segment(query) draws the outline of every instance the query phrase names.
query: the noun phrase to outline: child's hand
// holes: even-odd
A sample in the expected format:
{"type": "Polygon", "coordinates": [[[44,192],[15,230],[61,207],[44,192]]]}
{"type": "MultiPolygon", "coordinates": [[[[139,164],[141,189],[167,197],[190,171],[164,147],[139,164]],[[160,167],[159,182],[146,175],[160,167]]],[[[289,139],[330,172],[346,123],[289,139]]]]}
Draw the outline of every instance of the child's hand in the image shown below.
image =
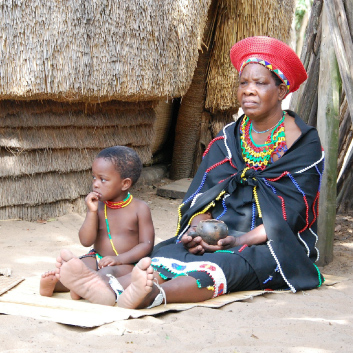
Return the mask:
{"type": "Polygon", "coordinates": [[[121,265],[120,260],[119,262],[118,256],[105,256],[100,260],[98,264],[98,268],[100,269],[104,267],[110,266],[114,266],[121,265]]]}
{"type": "Polygon", "coordinates": [[[85,200],[87,207],[90,212],[97,212],[98,208],[98,202],[99,198],[97,193],[95,192],[91,192],[86,196],[85,200]]]}

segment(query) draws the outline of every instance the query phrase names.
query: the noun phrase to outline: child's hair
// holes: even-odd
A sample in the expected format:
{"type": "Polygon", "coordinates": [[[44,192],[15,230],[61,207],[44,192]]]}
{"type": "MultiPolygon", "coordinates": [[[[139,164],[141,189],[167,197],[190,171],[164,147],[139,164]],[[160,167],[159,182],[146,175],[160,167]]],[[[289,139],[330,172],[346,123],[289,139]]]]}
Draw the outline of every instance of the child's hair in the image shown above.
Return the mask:
{"type": "Polygon", "coordinates": [[[124,146],[114,146],[105,149],[99,152],[96,158],[102,158],[111,162],[119,173],[122,179],[131,178],[132,182],[132,185],[134,185],[140,177],[142,169],[142,163],[137,153],[132,149],[128,147],[124,146]]]}

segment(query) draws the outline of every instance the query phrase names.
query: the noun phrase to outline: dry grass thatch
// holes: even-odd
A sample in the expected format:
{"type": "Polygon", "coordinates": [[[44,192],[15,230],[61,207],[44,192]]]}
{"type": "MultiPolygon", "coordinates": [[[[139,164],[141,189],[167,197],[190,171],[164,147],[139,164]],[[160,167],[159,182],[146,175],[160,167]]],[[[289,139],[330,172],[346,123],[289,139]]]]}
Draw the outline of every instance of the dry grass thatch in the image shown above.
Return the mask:
{"type": "Polygon", "coordinates": [[[285,42],[289,41],[291,24],[294,11],[295,0],[219,0],[218,16],[207,81],[207,89],[206,108],[212,111],[223,111],[232,108],[240,108],[236,98],[236,93],[238,85],[238,74],[230,62],[229,53],[233,44],[240,40],[250,36],[259,35],[271,36],[279,39],[285,42]]]}
{"type": "Polygon", "coordinates": [[[153,130],[146,128],[147,124],[142,125],[122,128],[118,126],[97,128],[99,127],[85,128],[70,127],[68,128],[45,128],[7,129],[0,129],[0,145],[5,146],[10,149],[23,150],[53,148],[51,149],[70,148],[75,148],[79,149],[88,148],[104,148],[107,146],[120,145],[147,146],[151,142],[153,130]]]}
{"type": "MultiPolygon", "coordinates": [[[[26,176],[18,178],[11,182],[7,181],[4,186],[0,190],[0,195],[7,200],[1,204],[8,204],[0,208],[0,220],[7,219],[22,219],[30,221],[45,220],[73,212],[82,213],[86,212],[85,196],[91,189],[91,175],[90,171],[64,174],[58,174],[52,173],[37,175],[33,177],[26,176]],[[4,187],[9,187],[8,193],[4,191],[4,187]],[[50,202],[54,199],[59,199],[58,201],[50,202]],[[16,194],[11,197],[10,192],[16,194]],[[76,194],[83,194],[76,198],[76,194]],[[33,195],[38,192],[37,196],[33,195]]],[[[132,188],[132,194],[137,189],[141,188],[147,183],[152,183],[161,178],[166,172],[166,167],[160,166],[152,169],[148,167],[143,169],[141,177],[138,181],[132,188]]]]}
{"type": "Polygon", "coordinates": [[[46,220],[66,214],[73,212],[81,213],[85,213],[86,207],[84,197],[80,197],[75,200],[65,200],[52,203],[39,205],[35,206],[28,206],[24,207],[23,205],[17,206],[9,206],[0,208],[0,219],[22,219],[30,221],[42,220],[46,220]]]}
{"type": "Polygon", "coordinates": [[[142,146],[150,145],[153,132],[153,126],[156,114],[154,109],[157,103],[152,102],[123,104],[124,110],[120,106],[121,102],[115,101],[99,104],[67,104],[50,101],[39,102],[35,101],[24,102],[2,101],[0,105],[0,146],[15,151],[31,150],[43,148],[59,149],[70,148],[100,148],[118,144],[142,146]]]}
{"type": "Polygon", "coordinates": [[[2,187],[0,191],[0,207],[21,205],[32,206],[55,202],[59,200],[74,200],[82,195],[86,195],[90,189],[92,181],[91,172],[89,171],[84,171],[74,172],[67,174],[52,173],[38,174],[28,177],[26,176],[18,178],[5,178],[1,181],[2,187]]]}
{"type": "Polygon", "coordinates": [[[156,118],[154,126],[155,137],[151,147],[152,154],[154,154],[160,150],[166,142],[171,125],[172,119],[172,115],[173,105],[171,101],[166,102],[162,101],[155,107],[156,118]]]}
{"type": "MultiPolygon", "coordinates": [[[[0,178],[15,178],[21,176],[32,176],[39,173],[57,172],[58,173],[67,173],[74,172],[78,170],[90,170],[95,156],[99,153],[102,148],[92,149],[85,148],[83,149],[41,149],[37,150],[16,152],[0,149],[0,159],[2,166],[0,169],[0,178]]],[[[144,146],[140,147],[134,146],[134,150],[138,153],[141,159],[149,162],[151,157],[150,150],[144,146]]]]}
{"type": "Polygon", "coordinates": [[[85,127],[95,127],[114,126],[118,124],[121,127],[125,127],[149,123],[153,117],[153,113],[152,108],[156,108],[158,102],[141,102],[131,103],[116,101],[105,102],[102,104],[77,103],[71,104],[46,100],[48,101],[16,101],[6,100],[0,102],[0,128],[22,128],[27,127],[31,128],[42,127],[66,127],[70,126],[85,127]]]}
{"type": "Polygon", "coordinates": [[[152,100],[164,96],[175,97],[182,96],[188,89],[195,69],[210,0],[170,0],[160,1],[140,0],[118,1],[83,1],[30,0],[17,2],[7,1],[0,5],[0,99],[50,99],[61,101],[101,102],[116,99],[125,101],[152,100]]]}

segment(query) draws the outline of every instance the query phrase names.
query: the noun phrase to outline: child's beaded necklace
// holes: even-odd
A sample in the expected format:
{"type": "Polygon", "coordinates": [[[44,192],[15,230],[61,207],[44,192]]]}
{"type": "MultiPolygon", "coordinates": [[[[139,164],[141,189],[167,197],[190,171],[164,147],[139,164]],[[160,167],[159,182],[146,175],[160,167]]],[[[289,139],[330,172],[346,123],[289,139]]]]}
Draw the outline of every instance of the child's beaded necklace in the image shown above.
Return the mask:
{"type": "Polygon", "coordinates": [[[105,222],[106,222],[107,231],[111,245],[117,257],[118,255],[118,253],[113,243],[109,226],[107,215],[107,206],[110,208],[114,209],[118,209],[123,208],[129,205],[131,202],[133,198],[133,197],[128,191],[127,197],[123,200],[118,202],[104,201],[105,204],[104,207],[105,222]]]}
{"type": "Polygon", "coordinates": [[[267,130],[271,131],[267,138],[265,143],[259,145],[255,143],[253,139],[252,134],[253,129],[251,120],[245,115],[240,126],[241,140],[241,146],[244,160],[248,167],[257,170],[263,170],[267,166],[274,151],[285,149],[286,145],[285,136],[284,123],[285,115],[285,111],[283,111],[283,116],[279,121],[272,129],[267,130]]]}

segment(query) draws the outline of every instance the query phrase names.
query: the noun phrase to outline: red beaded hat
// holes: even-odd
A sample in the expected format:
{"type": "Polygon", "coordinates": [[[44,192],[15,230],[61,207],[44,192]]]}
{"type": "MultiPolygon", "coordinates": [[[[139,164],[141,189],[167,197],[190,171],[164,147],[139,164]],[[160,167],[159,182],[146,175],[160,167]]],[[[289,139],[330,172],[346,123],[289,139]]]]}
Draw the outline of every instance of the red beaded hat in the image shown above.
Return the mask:
{"type": "Polygon", "coordinates": [[[245,66],[250,63],[257,63],[264,66],[274,73],[287,85],[288,93],[296,91],[307,78],[307,74],[303,65],[296,53],[286,44],[279,40],[274,38],[262,36],[255,36],[246,38],[238,42],[231,48],[230,55],[231,62],[240,74],[245,66]]]}

